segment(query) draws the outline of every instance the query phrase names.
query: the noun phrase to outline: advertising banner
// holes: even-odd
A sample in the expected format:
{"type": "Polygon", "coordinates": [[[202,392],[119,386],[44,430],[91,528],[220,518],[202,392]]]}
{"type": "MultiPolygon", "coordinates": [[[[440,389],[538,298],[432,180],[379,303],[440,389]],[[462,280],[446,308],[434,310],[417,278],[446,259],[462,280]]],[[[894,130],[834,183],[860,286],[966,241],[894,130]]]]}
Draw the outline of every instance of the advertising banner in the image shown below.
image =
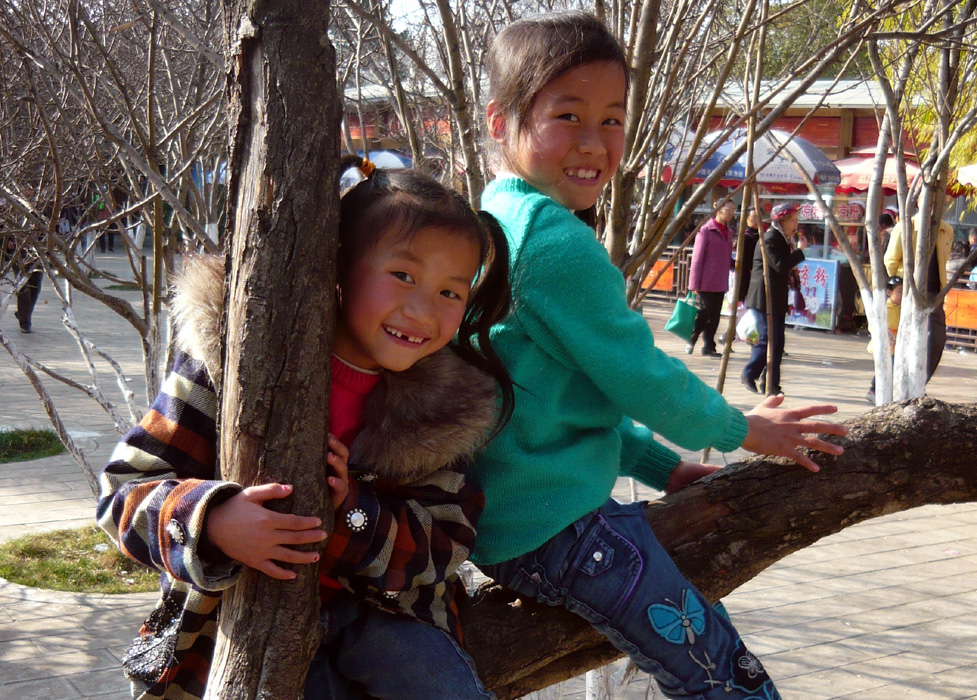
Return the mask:
{"type": "Polygon", "coordinates": [[[802,305],[796,297],[796,293],[792,290],[788,299],[789,307],[786,322],[789,324],[830,330],[834,329],[837,314],[838,262],[818,259],[807,259],[796,267],[800,280],[800,294],[803,299],[802,305]]]}

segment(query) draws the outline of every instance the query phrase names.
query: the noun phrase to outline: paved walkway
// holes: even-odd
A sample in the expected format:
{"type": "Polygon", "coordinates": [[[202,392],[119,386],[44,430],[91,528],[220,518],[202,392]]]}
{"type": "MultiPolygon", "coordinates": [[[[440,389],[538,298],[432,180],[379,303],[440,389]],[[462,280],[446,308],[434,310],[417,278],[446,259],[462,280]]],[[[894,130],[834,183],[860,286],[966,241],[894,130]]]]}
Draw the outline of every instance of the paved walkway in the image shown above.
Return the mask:
{"type": "MultiPolygon", "coordinates": [[[[860,699],[865,700],[977,698],[977,528],[977,503],[948,507],[932,506],[861,523],[782,560],[724,600],[750,647],[761,656],[786,700],[860,699]]],[[[124,700],[128,695],[118,658],[153,604],[154,594],[111,596],[69,594],[25,588],[0,580],[0,700],[52,700],[86,698],[124,700]]],[[[92,521],[94,498],[78,466],[67,456],[0,466],[0,540],[35,531],[77,526],[92,521]]],[[[841,418],[855,417],[869,408],[863,397],[872,371],[864,337],[789,330],[783,383],[791,402],[830,401],[839,404],[841,418]]],[[[17,334],[11,311],[0,321],[0,327],[14,330],[13,339],[22,350],[85,383],[89,383],[73,342],[60,325],[60,306],[46,281],[30,335],[17,334]]],[[[103,413],[87,399],[62,387],[51,387],[67,425],[97,470],[106,460],[119,437],[103,413]]],[[[117,317],[76,294],[76,314],[79,324],[130,372],[137,397],[142,397],[141,358],[135,333],[117,317]]],[[[44,427],[47,421],[35,395],[8,355],[0,352],[0,427],[44,427]]],[[[977,354],[947,352],[927,392],[948,401],[977,401],[977,354]]],[[[662,330],[665,313],[646,311],[659,343],[674,356],[682,357],[699,376],[714,384],[719,361],[682,354],[682,343],[662,330]]],[[[756,402],[735,380],[747,357],[747,346],[736,344],[726,395],[744,410],[756,402]]],[[[124,274],[125,260],[117,253],[97,258],[101,267],[124,274]]],[[[623,695],[630,700],[645,697],[646,681],[638,680],[623,695]]],[[[583,697],[582,682],[566,684],[563,698],[583,697]]],[[[115,292],[135,305],[140,299],[134,292],[115,292]]],[[[622,480],[616,494],[627,498],[628,486],[622,480]]],[[[641,490],[640,497],[655,496],[650,490],[641,490]]]]}

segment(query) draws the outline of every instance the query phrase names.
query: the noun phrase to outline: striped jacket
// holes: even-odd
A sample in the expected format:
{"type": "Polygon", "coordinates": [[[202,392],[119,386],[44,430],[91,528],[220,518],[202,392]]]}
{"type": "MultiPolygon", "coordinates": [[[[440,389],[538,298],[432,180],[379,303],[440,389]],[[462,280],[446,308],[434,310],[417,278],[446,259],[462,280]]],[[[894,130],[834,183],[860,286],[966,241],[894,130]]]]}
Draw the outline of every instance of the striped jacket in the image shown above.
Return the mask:
{"type": "MultiPolygon", "coordinates": [[[[496,419],[496,387],[492,380],[445,349],[398,373],[386,373],[367,401],[363,429],[350,447],[350,469],[357,474],[344,504],[337,510],[334,528],[319,565],[348,589],[379,608],[431,624],[461,639],[456,601],[465,591],[455,572],[473,548],[476,521],[485,501],[479,489],[465,482],[464,468],[496,419]]],[[[206,539],[204,524],[208,509],[240,491],[242,486],[221,479],[217,463],[216,391],[211,377],[218,377],[213,338],[205,336],[216,328],[215,317],[199,300],[199,279],[187,284],[187,276],[203,277],[213,283],[203,296],[222,295],[220,268],[206,261],[189,264],[177,296],[178,342],[182,351],[147,416],[122,439],[100,476],[98,523],[128,556],[161,571],[161,601],[133,644],[135,662],[127,666],[134,698],[196,699],[203,696],[214,646],[221,593],[238,579],[243,565],[226,557],[206,539]],[[151,646],[165,637],[170,641],[164,668],[139,666],[141,646],[151,646]]]]}

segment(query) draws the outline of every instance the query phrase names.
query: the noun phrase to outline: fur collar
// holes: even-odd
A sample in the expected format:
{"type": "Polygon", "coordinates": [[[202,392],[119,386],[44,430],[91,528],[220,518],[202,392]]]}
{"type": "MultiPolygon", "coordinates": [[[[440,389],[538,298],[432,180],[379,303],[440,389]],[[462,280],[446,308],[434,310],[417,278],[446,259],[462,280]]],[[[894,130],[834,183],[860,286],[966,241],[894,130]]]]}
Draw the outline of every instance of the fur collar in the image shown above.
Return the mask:
{"type": "MultiPolygon", "coordinates": [[[[362,430],[351,447],[350,462],[379,476],[405,482],[413,481],[471,454],[483,443],[495,422],[497,414],[497,388],[493,378],[464,361],[446,347],[403,372],[383,372],[379,383],[367,399],[362,430]]],[[[176,329],[176,344],[181,350],[202,361],[218,390],[221,382],[220,341],[218,327],[224,301],[224,258],[215,256],[188,256],[175,282],[171,308],[176,329]]]]}

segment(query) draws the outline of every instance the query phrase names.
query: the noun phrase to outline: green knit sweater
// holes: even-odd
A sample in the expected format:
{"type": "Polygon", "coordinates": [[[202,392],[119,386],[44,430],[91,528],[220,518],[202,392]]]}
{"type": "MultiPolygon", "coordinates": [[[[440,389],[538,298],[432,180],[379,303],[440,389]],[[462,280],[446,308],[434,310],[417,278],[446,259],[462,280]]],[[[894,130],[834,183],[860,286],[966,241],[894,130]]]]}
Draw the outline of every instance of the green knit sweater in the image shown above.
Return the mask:
{"type": "Polygon", "coordinates": [[[656,346],[645,318],[627,307],[623,278],[589,228],[566,209],[516,177],[494,180],[482,195],[483,207],[498,218],[509,237],[514,298],[513,313],[492,332],[492,342],[518,386],[513,420],[476,457],[471,476],[485,491],[486,507],[480,519],[473,561],[484,564],[499,563],[539,547],[563,528],[606,502],[619,475],[630,476],[656,488],[663,488],[680,457],[655,441],[649,428],[688,450],[710,446],[725,452],[739,447],[747,433],[746,417],[698,379],[678,360],[667,356],[656,346]]]}

